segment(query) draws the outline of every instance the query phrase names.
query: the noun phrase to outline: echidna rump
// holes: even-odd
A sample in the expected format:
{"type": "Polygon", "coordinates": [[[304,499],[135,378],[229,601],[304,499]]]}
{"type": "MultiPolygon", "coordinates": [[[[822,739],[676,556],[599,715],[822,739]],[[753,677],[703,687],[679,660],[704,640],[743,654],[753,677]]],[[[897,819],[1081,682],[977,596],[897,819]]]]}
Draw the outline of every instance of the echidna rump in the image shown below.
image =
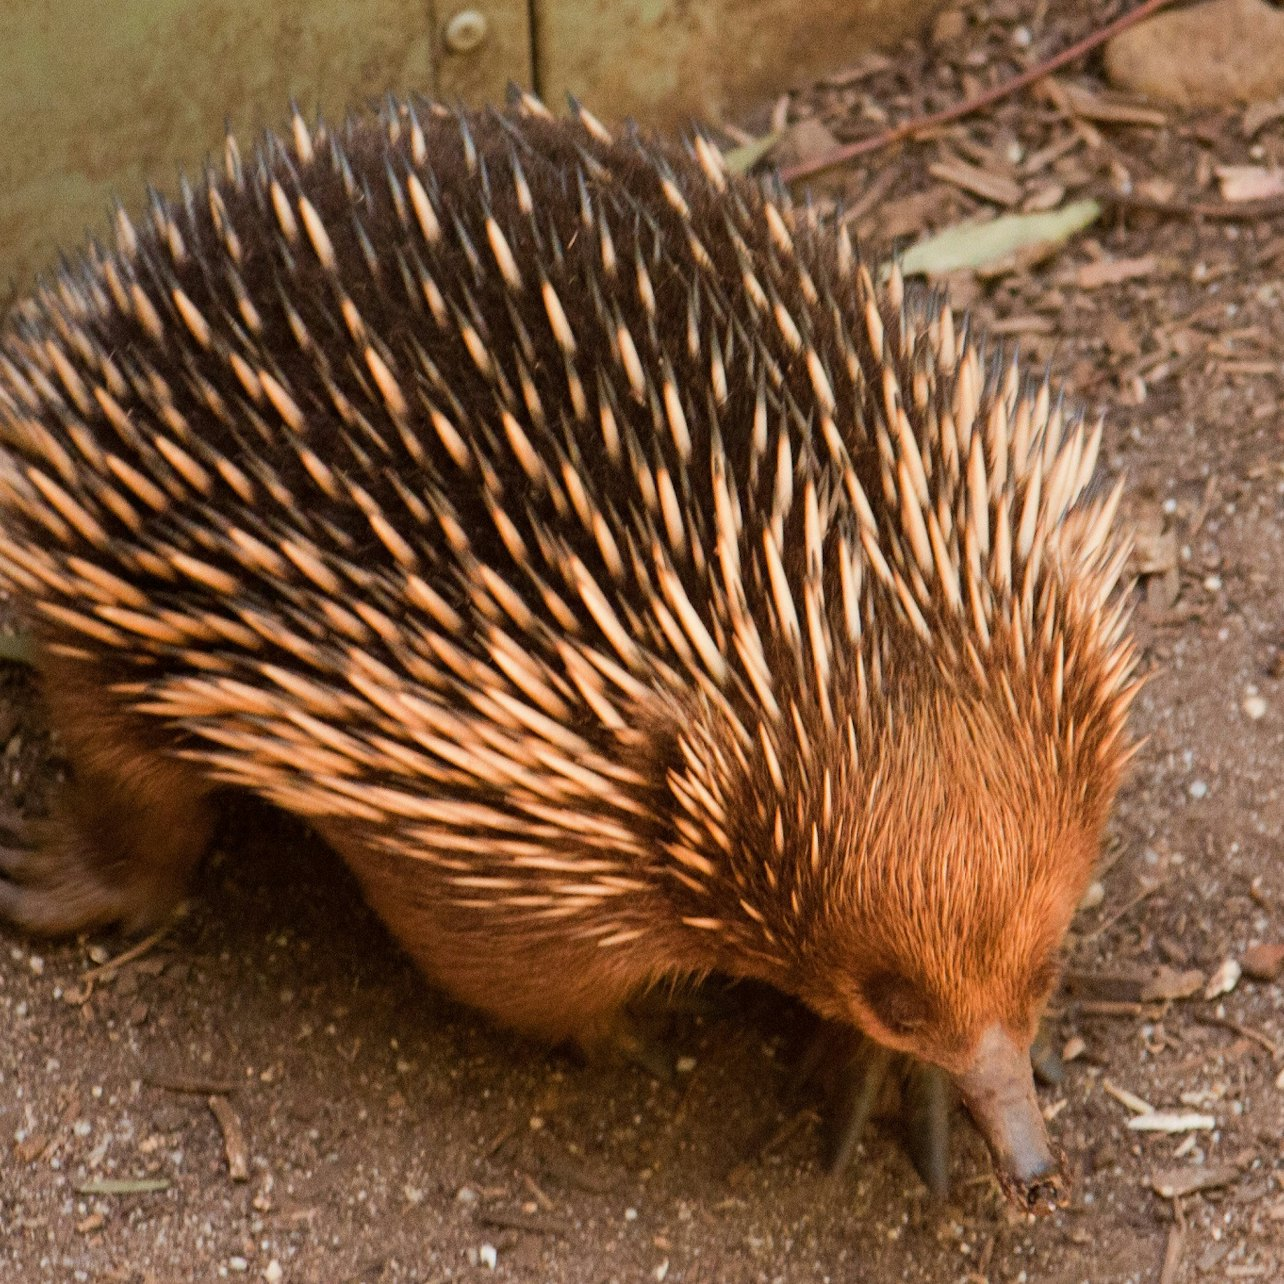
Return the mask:
{"type": "Polygon", "coordinates": [[[1032,1207],[1058,1197],[1058,1181],[1026,1055],[1127,754],[1123,722],[1133,685],[1111,496],[1087,491],[1101,437],[1008,363],[991,366],[939,302],[908,298],[896,273],[877,286],[840,228],[771,186],[730,178],[706,141],[672,147],[520,98],[504,113],[397,104],[337,131],[301,122],[244,161],[229,141],[224,169],[153,203],[141,226],[119,215],[115,250],[96,247],[14,312],[0,355],[0,571],[37,639],[50,711],[75,780],[48,845],[0,852],[0,912],[36,931],[153,919],[174,903],[208,840],[212,789],[238,785],[311,822],[355,870],[371,903],[433,981],[507,1023],[549,1037],[592,1037],[644,986],[712,970],[779,986],[821,1014],[950,1073],[986,1136],[1007,1185],[1032,1207]]]}

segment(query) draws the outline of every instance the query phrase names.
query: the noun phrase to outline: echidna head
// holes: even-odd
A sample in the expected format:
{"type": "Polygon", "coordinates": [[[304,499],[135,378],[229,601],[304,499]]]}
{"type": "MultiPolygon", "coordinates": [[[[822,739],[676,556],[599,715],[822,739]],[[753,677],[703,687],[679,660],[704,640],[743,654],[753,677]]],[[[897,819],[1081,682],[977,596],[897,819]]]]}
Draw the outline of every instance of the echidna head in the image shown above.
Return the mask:
{"type": "Polygon", "coordinates": [[[847,820],[837,819],[828,867],[817,880],[807,939],[798,942],[800,975],[815,978],[804,997],[826,1015],[856,1023],[879,1042],[961,1074],[967,1068],[981,1034],[996,1023],[1027,1046],[1058,971],[1058,950],[1094,865],[1110,780],[1077,780],[1074,764],[1058,760],[1055,747],[988,704],[954,697],[930,699],[886,733],[870,770],[851,772],[847,820]]]}
{"type": "MultiPolygon", "coordinates": [[[[1058,974],[1058,956],[1069,922],[1091,876],[1106,816],[1129,752],[1121,731],[1130,696],[1131,650],[1113,617],[1098,607],[1100,581],[1052,563],[1037,607],[1011,628],[993,630],[983,662],[959,661],[974,644],[946,611],[906,624],[885,601],[870,612],[878,635],[833,664],[826,710],[805,707],[759,721],[725,815],[727,863],[719,872],[715,920],[732,955],[718,966],[769,980],[832,1020],[858,1028],[880,1044],[943,1068],[952,1076],[993,1148],[1001,1172],[1027,1203],[1048,1202],[1053,1162],[1035,1099],[1028,1055],[1037,1022],[1058,974]],[[867,698],[861,685],[877,686],[877,699],[867,698]]],[[[727,748],[689,753],[691,762],[735,761],[736,752],[727,748]]],[[[712,778],[688,784],[692,797],[718,791],[712,778]]]]}
{"type": "Polygon", "coordinates": [[[765,777],[730,817],[735,902],[719,906],[724,969],[770,980],[830,1020],[858,1029],[882,1045],[946,1069],[954,1080],[994,1152],[999,1178],[1031,1210],[1055,1205],[1063,1196],[1033,1087],[1028,1053],[1040,1015],[1058,976],[1060,946],[1092,871],[1123,756],[1087,721],[1070,737],[1038,717],[1028,705],[1013,710],[979,690],[963,692],[917,674],[897,694],[895,676],[887,675],[892,687],[878,715],[877,734],[853,744],[842,731],[812,736],[806,771],[799,756],[779,763],[784,795],[765,777]]]}
{"type": "Polygon", "coordinates": [[[1033,1091],[1028,1053],[1038,1021],[1058,976],[1060,944],[1091,875],[1114,773],[1096,761],[1078,762],[1028,716],[1019,722],[987,701],[932,697],[889,738],[877,777],[897,788],[865,790],[829,884],[828,897],[801,961],[809,1002],[826,1015],[853,1024],[881,1044],[944,1068],[951,1074],[995,1153],[998,1171],[1028,1204],[1055,1202],[1060,1192],[1046,1184],[1055,1169],[1033,1091]]]}

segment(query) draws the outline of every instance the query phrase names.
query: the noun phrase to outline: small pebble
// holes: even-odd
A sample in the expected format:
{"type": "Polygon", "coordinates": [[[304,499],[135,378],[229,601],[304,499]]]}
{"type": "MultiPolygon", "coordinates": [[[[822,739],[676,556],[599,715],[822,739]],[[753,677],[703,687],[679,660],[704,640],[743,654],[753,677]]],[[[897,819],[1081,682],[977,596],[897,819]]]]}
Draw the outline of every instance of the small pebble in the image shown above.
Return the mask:
{"type": "Polygon", "coordinates": [[[1074,1061],[1086,1052],[1086,1043],[1080,1036],[1073,1036],[1066,1042],[1061,1055],[1064,1062],[1074,1061]]]}
{"type": "Polygon", "coordinates": [[[1276,943],[1262,943],[1250,947],[1243,955],[1240,961],[1244,973],[1256,980],[1265,981],[1272,981],[1284,971],[1284,944],[1276,943]]]}
{"type": "Polygon", "coordinates": [[[269,1262],[263,1272],[263,1277],[267,1284],[280,1284],[284,1277],[284,1272],[282,1267],[278,1260],[272,1258],[269,1262]]]}
{"type": "Polygon", "coordinates": [[[948,9],[938,15],[932,26],[932,38],[934,45],[951,44],[961,39],[966,31],[967,21],[966,15],[957,9],[948,9]]]}
{"type": "Polygon", "coordinates": [[[479,1263],[487,1269],[492,1270],[496,1269],[498,1254],[496,1247],[488,1243],[483,1243],[478,1250],[478,1257],[479,1263]]]}
{"type": "Polygon", "coordinates": [[[679,1056],[675,1063],[675,1071],[679,1074],[688,1074],[694,1071],[697,1063],[696,1058],[689,1056],[679,1056]]]}
{"type": "Polygon", "coordinates": [[[1200,800],[1207,796],[1208,790],[1208,784],[1200,778],[1191,782],[1188,789],[1190,797],[1195,800],[1200,800]]]}
{"type": "Polygon", "coordinates": [[[1234,990],[1241,976],[1241,964],[1234,959],[1228,957],[1215,971],[1204,990],[1204,999],[1210,1000],[1229,993],[1234,990]]]}
{"type": "Polygon", "coordinates": [[[1264,716],[1267,710],[1267,701],[1260,695],[1253,694],[1246,697],[1243,703],[1243,712],[1252,720],[1259,720],[1264,716]]]}
{"type": "Polygon", "coordinates": [[[1087,888],[1078,908],[1082,911],[1091,910],[1101,905],[1105,897],[1105,891],[1103,883],[1095,879],[1087,888]]]}
{"type": "Polygon", "coordinates": [[[228,1259],[228,1269],[233,1272],[238,1273],[247,1273],[249,1263],[245,1257],[238,1255],[234,1255],[228,1259]]]}

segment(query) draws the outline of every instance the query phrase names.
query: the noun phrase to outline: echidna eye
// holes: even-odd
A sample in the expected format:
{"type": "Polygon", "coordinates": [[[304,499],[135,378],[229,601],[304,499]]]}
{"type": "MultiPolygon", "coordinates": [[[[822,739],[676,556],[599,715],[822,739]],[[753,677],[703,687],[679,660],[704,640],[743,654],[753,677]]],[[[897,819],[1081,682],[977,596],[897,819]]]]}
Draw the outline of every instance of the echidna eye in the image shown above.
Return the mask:
{"type": "Polygon", "coordinates": [[[861,991],[865,1001],[879,1021],[894,1035],[909,1035],[927,1025],[931,1019],[931,1007],[928,999],[912,981],[896,972],[884,971],[868,975],[861,984],[861,991]]]}

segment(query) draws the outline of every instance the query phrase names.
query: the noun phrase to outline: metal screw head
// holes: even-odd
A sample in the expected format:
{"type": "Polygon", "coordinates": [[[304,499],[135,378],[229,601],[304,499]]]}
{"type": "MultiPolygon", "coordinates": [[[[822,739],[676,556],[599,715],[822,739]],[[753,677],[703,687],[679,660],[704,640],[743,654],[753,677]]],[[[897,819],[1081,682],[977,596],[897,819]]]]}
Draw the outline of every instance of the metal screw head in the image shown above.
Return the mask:
{"type": "Polygon", "coordinates": [[[447,21],[444,31],[444,40],[447,47],[451,52],[462,54],[471,52],[479,47],[484,41],[488,32],[488,24],[485,15],[477,9],[465,9],[456,13],[447,21]]]}

